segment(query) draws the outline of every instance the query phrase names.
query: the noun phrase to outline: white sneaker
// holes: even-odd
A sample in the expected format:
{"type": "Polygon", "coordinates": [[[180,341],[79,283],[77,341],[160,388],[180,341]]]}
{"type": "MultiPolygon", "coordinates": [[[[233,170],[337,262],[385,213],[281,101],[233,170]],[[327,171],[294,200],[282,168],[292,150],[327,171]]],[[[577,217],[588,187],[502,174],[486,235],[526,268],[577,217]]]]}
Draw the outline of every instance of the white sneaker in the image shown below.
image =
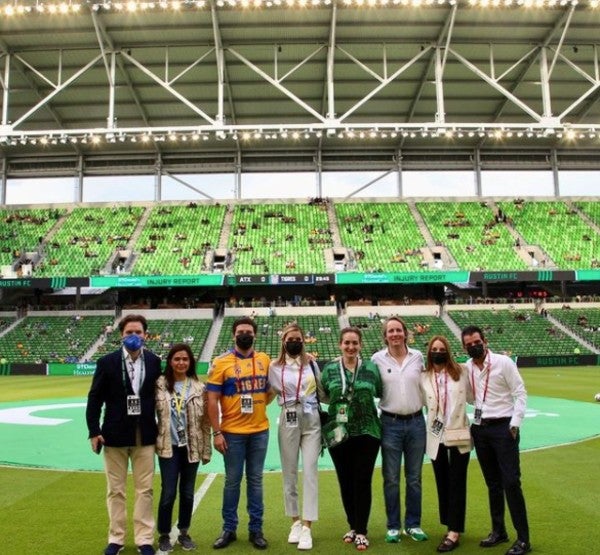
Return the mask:
{"type": "Polygon", "coordinates": [[[312,549],[313,545],[312,537],[310,528],[306,526],[302,526],[300,537],[298,544],[298,550],[308,550],[312,549]]]}
{"type": "Polygon", "coordinates": [[[299,519],[292,524],[288,538],[288,543],[294,544],[298,544],[300,540],[303,526],[299,519]]]}

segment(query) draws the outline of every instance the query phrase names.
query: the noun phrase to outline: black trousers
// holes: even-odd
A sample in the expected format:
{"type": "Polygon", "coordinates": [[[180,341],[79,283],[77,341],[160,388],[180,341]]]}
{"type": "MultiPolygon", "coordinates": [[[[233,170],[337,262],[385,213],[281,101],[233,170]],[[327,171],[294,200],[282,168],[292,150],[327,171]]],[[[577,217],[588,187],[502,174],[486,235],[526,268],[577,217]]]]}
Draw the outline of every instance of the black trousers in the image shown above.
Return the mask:
{"type": "Polygon", "coordinates": [[[334,464],[339,484],[343,504],[349,526],[358,534],[367,534],[368,522],[370,514],[372,498],[372,478],[375,464],[381,441],[369,435],[352,436],[345,442],[329,450],[334,464]]]}
{"type": "Polygon", "coordinates": [[[508,419],[503,419],[499,422],[485,425],[472,425],[471,429],[477,455],[488,490],[491,520],[493,530],[501,533],[506,531],[504,518],[505,498],[518,539],[525,542],[529,542],[529,529],[525,502],[522,490],[519,453],[519,436],[515,439],[510,432],[508,419]]]}
{"type": "Polygon", "coordinates": [[[455,447],[449,447],[440,443],[436,459],[432,463],[437,488],[440,522],[447,526],[448,531],[464,532],[465,526],[467,480],[467,471],[470,458],[470,452],[463,454],[455,447]]]}

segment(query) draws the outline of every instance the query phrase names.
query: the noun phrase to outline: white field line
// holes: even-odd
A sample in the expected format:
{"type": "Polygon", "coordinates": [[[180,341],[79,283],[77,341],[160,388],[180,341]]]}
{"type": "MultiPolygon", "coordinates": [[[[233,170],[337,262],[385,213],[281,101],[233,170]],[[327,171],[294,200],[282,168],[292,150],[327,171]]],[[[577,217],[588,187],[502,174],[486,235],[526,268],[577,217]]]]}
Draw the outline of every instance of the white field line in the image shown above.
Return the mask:
{"type": "MultiPolygon", "coordinates": [[[[194,514],[201,501],[216,478],[218,474],[213,472],[206,475],[206,477],[196,492],[194,496],[194,502],[193,507],[192,514],[194,514]]],[[[179,529],[174,524],[170,533],[171,543],[175,544],[179,533],[179,529]]]]}

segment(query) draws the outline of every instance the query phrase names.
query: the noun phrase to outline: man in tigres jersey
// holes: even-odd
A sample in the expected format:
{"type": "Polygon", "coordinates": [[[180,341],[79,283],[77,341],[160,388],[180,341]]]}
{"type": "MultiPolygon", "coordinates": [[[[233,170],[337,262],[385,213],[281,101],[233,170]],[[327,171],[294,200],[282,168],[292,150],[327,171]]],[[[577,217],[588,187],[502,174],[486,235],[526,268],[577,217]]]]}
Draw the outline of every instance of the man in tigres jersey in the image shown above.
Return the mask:
{"type": "Polygon", "coordinates": [[[238,524],[238,507],[243,470],[246,466],[246,474],[249,520],[249,540],[257,549],[265,549],[268,545],[262,531],[264,510],[262,477],[268,442],[269,426],[266,409],[269,398],[268,369],[271,360],[267,354],[254,351],[254,342],[257,330],[256,322],[247,316],[236,320],[232,327],[234,348],[214,360],[207,381],[209,415],[213,431],[214,447],[224,456],[225,478],[222,510],[223,530],[212,546],[216,549],[224,548],[237,539],[236,532],[238,524]]]}

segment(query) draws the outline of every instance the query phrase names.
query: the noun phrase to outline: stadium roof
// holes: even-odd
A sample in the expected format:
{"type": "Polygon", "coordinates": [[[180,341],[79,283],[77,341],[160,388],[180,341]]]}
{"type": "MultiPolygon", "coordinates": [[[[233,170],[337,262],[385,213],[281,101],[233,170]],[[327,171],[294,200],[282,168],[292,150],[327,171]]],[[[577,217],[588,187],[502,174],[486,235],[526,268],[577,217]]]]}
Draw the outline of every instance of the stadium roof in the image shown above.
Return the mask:
{"type": "Polygon", "coordinates": [[[220,157],[272,158],[292,169],[306,160],[340,154],[339,167],[352,167],[352,158],[377,161],[378,152],[385,158],[401,149],[461,150],[471,156],[474,148],[507,150],[511,155],[530,149],[573,151],[596,157],[600,143],[600,9],[597,1],[489,0],[264,0],[62,3],[15,0],[0,7],[0,80],[3,88],[0,148],[10,167],[24,167],[35,158],[61,156],[94,155],[110,166],[116,154],[146,155],[153,165],[156,155],[193,160],[199,155],[216,168],[220,157]]]}

